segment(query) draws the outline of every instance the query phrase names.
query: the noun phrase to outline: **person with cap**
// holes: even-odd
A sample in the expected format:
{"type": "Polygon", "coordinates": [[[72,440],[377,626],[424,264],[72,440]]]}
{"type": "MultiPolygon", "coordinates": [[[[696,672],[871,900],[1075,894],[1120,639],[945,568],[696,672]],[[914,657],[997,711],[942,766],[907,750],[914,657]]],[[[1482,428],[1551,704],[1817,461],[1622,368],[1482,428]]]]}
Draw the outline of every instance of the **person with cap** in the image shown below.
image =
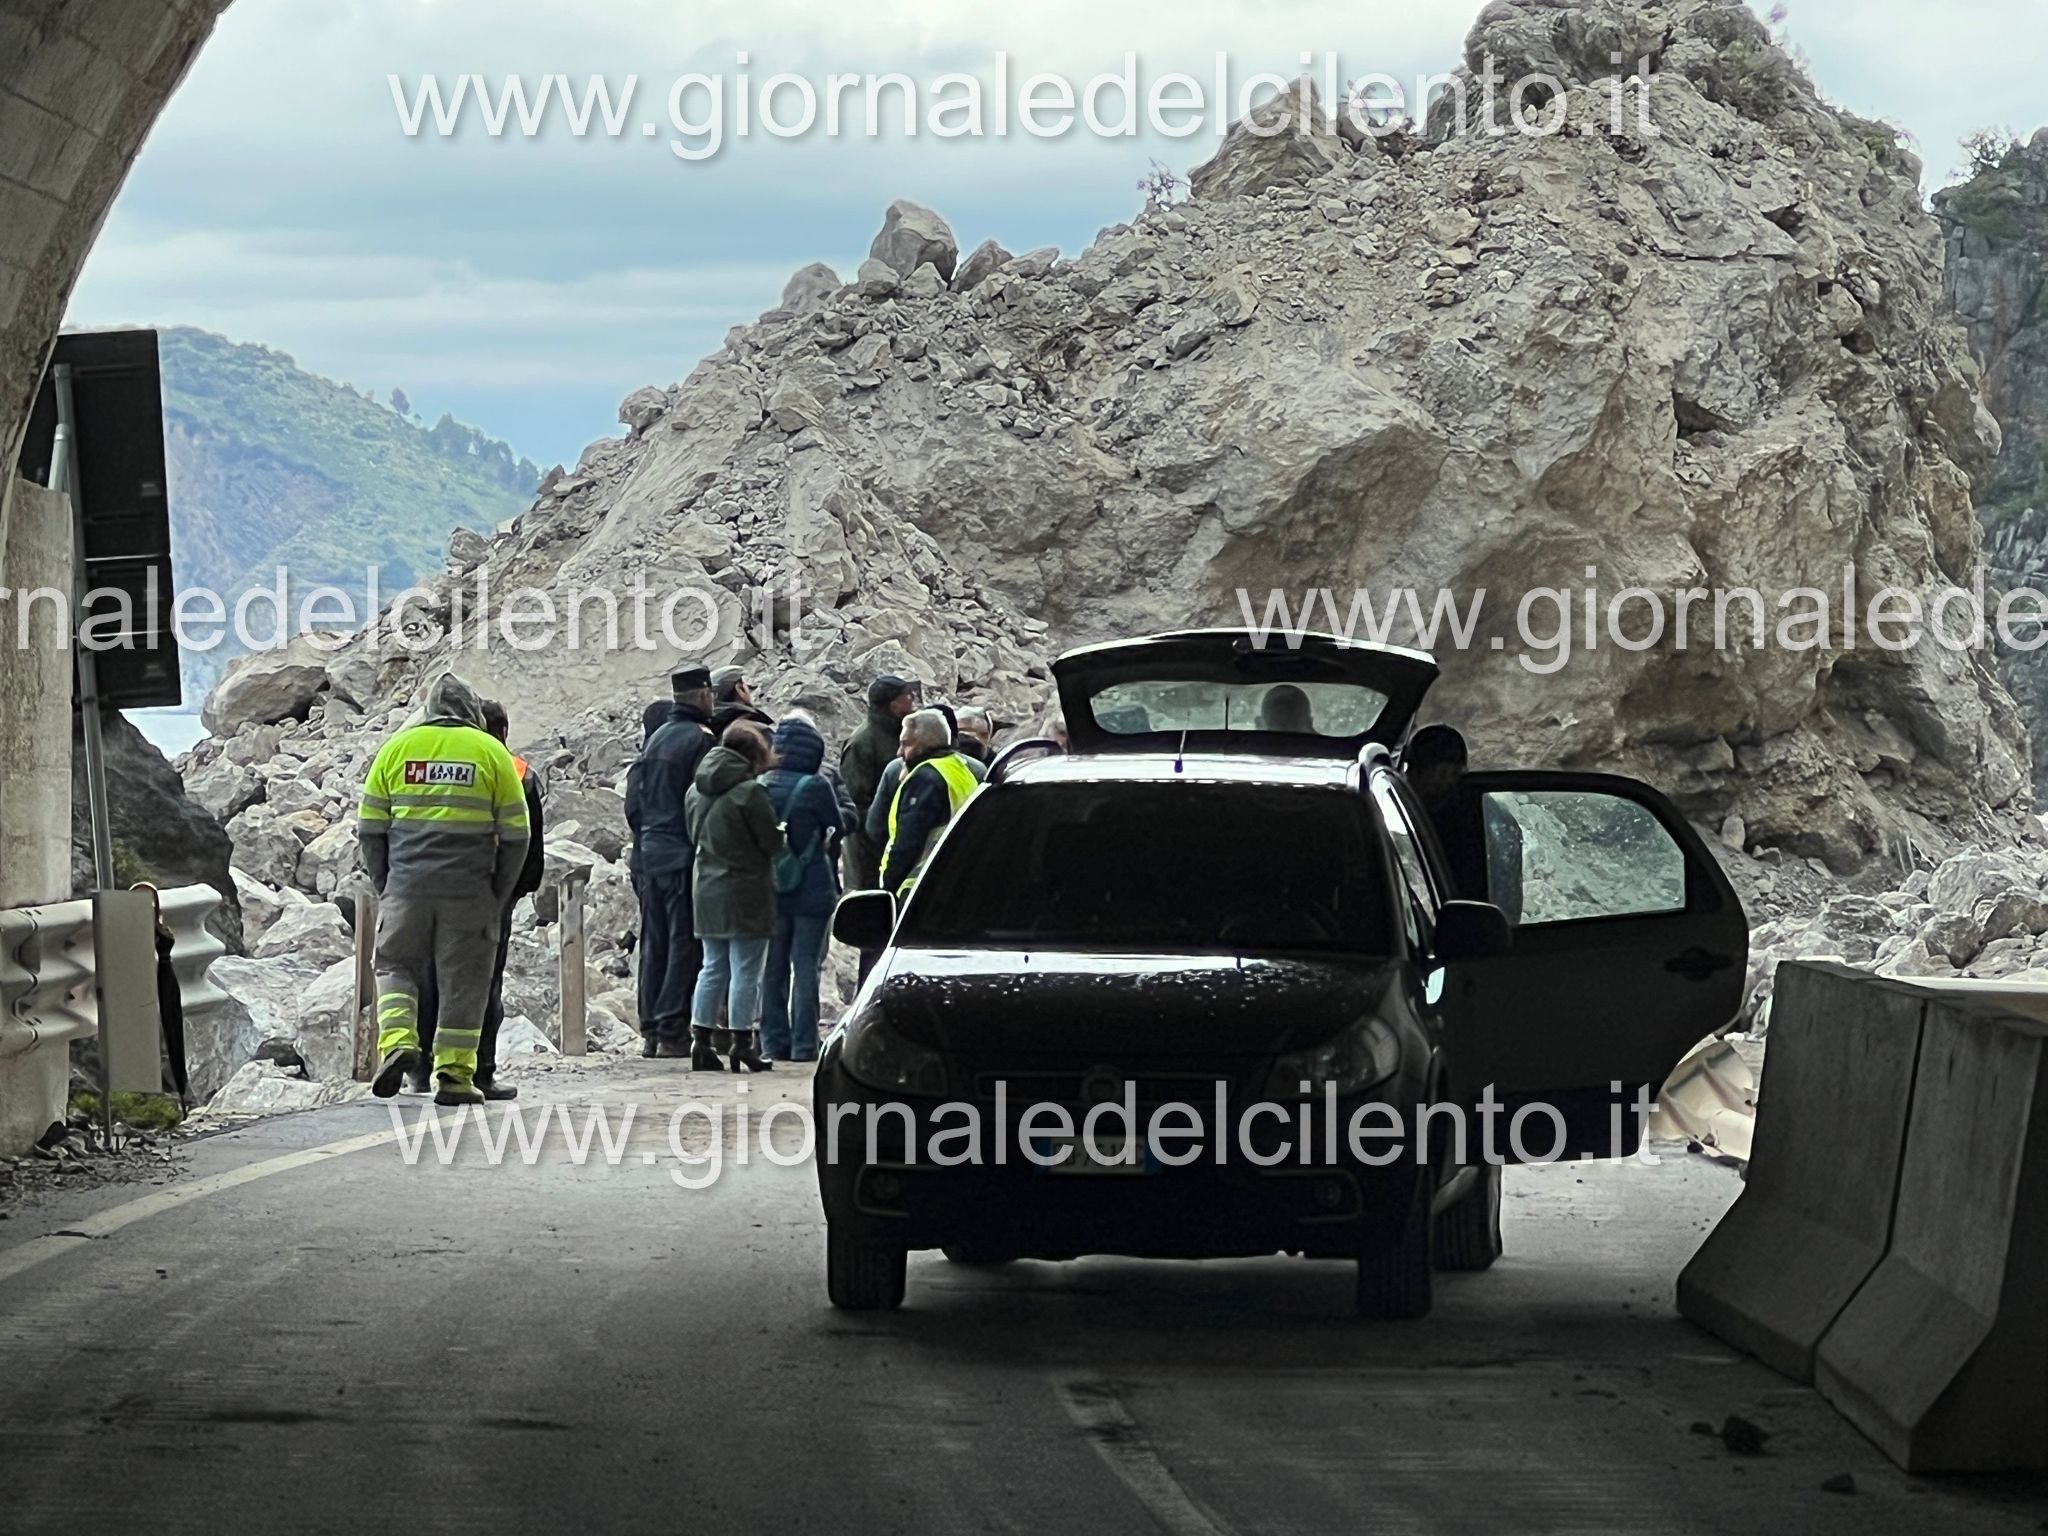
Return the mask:
{"type": "MultiPolygon", "coordinates": [[[[486,1007],[473,1082],[487,1101],[516,1099],[517,1088],[496,1081],[497,1041],[504,1020],[503,987],[508,958],[512,915],[520,898],[538,891],[545,873],[544,808],[538,775],[524,758],[514,753],[512,761],[521,781],[528,815],[529,833],[524,862],[502,915],[488,1002],[486,1007]]],[[[439,1018],[439,989],[437,977],[431,970],[423,982],[419,1005],[419,1031],[422,1062],[408,1074],[413,1090],[426,1093],[431,1085],[425,1059],[433,1053],[439,1018]]],[[[500,701],[482,700],[485,731],[501,743],[509,745],[509,716],[500,701]]]]}
{"type": "Polygon", "coordinates": [[[907,895],[942,830],[979,787],[979,780],[954,748],[949,720],[939,709],[917,710],[904,720],[899,753],[905,765],[891,803],[881,875],[884,888],[901,898],[907,895]]]}
{"type": "Polygon", "coordinates": [[[1464,735],[1447,724],[1432,724],[1415,732],[1402,752],[1402,770],[1432,823],[1456,888],[1454,894],[1461,899],[1490,901],[1501,909],[1512,924],[1521,921],[1523,832],[1512,812],[1495,798],[1474,795],[1465,781],[1470,756],[1464,735]]]}
{"type": "MultiPolygon", "coordinates": [[[[898,754],[902,721],[919,704],[920,688],[915,680],[885,673],[868,686],[866,719],[841,751],[839,762],[845,786],[854,804],[864,810],[873,805],[885,768],[898,754]]],[[[858,828],[847,838],[845,881],[847,889],[870,889],[878,887],[882,840],[868,838],[863,828],[858,828]]]]}
{"type": "Polygon", "coordinates": [[[421,990],[430,973],[438,985],[440,1014],[433,1053],[438,1105],[483,1102],[474,1080],[502,920],[523,867],[530,838],[526,797],[509,751],[484,729],[482,699],[453,673],[438,678],[427,694],[421,722],[398,731],[379,750],[361,791],[357,822],[363,864],[380,899],[374,952],[380,1063],[371,1085],[375,1096],[390,1098],[422,1060],[418,1021],[421,990]]]}
{"type": "Polygon", "coordinates": [[[840,837],[852,824],[851,806],[843,803],[823,774],[824,738],[809,719],[792,714],[777,725],[772,739],[776,765],[760,777],[789,846],[776,868],[776,930],[768,952],[761,1013],[761,1049],[771,1061],[810,1062],[818,1057],[819,990],[829,919],[841,891],[833,854],[840,837]]]}
{"type": "Polygon", "coordinates": [[[753,692],[745,677],[745,669],[737,665],[726,665],[713,670],[710,676],[714,699],[711,727],[715,736],[721,736],[726,727],[736,720],[747,720],[772,730],[775,722],[766,712],[755,705],[753,692]]]}
{"type": "Polygon", "coordinates": [[[715,741],[710,725],[714,701],[709,668],[693,665],[677,671],[671,679],[674,702],[668,719],[649,739],[628,773],[625,814],[633,836],[633,866],[640,907],[638,1001],[643,1057],[680,1058],[689,1055],[689,1012],[703,960],[692,909],[692,846],[684,806],[698,766],[715,741]]]}
{"type": "Polygon", "coordinates": [[[956,748],[966,760],[988,766],[994,755],[994,725],[988,710],[968,705],[958,710],[956,720],[956,748]]]}

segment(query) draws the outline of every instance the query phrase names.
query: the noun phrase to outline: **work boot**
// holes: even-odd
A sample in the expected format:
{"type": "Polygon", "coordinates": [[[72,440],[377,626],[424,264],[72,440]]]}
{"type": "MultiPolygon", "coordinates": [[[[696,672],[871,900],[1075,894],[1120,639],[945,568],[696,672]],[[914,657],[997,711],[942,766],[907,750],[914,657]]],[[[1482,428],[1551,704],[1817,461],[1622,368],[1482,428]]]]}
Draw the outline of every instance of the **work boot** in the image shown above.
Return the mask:
{"type": "Polygon", "coordinates": [[[385,1053],[371,1084],[373,1096],[387,1099],[395,1096],[408,1076],[421,1066],[421,1053],[417,1047],[397,1047],[385,1053]]]}
{"type": "Polygon", "coordinates": [[[731,1032],[734,1043],[730,1055],[730,1069],[734,1072],[764,1072],[772,1070],[773,1063],[759,1055],[757,1044],[757,1032],[748,1030],[736,1030],[731,1032]]]}
{"type": "Polygon", "coordinates": [[[504,1101],[513,1100],[518,1097],[518,1090],[515,1086],[497,1083],[494,1076],[479,1076],[472,1080],[474,1085],[487,1101],[504,1101]]]}
{"type": "Polygon", "coordinates": [[[659,1039],[654,1055],[663,1059],[682,1059],[690,1055],[688,1044],[684,1039],[665,1036],[659,1039]]]}
{"type": "Polygon", "coordinates": [[[433,1102],[438,1106],[455,1106],[485,1103],[487,1095],[473,1083],[442,1076],[439,1081],[433,1102]]]}
{"type": "Polygon", "coordinates": [[[650,1033],[643,1035],[643,1044],[640,1054],[643,1059],[654,1059],[659,1053],[659,1042],[656,1035],[650,1033]]]}
{"type": "Polygon", "coordinates": [[[690,1054],[691,1070],[722,1072],[726,1069],[715,1045],[715,1037],[718,1032],[708,1028],[698,1027],[692,1029],[690,1054]]]}
{"type": "Polygon", "coordinates": [[[405,1086],[408,1092],[423,1094],[433,1092],[432,1072],[422,1051],[420,1062],[405,1073],[405,1086]]]}

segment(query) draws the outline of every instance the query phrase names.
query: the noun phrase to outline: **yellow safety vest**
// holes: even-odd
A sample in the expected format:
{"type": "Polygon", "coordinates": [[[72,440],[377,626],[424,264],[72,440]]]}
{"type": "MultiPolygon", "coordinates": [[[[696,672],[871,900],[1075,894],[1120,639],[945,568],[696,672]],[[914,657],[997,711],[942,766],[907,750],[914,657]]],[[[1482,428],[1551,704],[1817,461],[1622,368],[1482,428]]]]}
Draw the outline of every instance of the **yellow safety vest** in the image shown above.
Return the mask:
{"type": "MultiPolygon", "coordinates": [[[[949,818],[956,816],[967,801],[981,785],[957,753],[950,752],[921,761],[901,775],[891,803],[888,822],[888,838],[881,865],[886,868],[896,843],[899,807],[903,792],[913,774],[926,767],[937,771],[946,785],[949,801],[949,818]]],[[[899,899],[907,893],[929,858],[938,838],[929,838],[910,876],[901,883],[896,893],[899,899]]]]}
{"type": "Polygon", "coordinates": [[[393,885],[451,893],[488,887],[499,842],[525,842],[530,834],[523,788],[511,753],[489,733],[464,725],[434,723],[411,727],[391,737],[380,751],[364,783],[358,807],[359,836],[388,838],[388,869],[393,885]]]}

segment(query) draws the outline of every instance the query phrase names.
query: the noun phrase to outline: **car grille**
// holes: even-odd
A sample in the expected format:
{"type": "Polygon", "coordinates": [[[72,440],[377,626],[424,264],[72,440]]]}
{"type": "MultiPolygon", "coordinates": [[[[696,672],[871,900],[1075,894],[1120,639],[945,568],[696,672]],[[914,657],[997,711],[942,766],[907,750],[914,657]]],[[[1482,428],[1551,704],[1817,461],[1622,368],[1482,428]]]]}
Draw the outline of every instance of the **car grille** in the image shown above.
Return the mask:
{"type": "MultiPolygon", "coordinates": [[[[985,1104],[994,1104],[998,1082],[1006,1085],[1007,1102],[1014,1110],[1035,1103],[1061,1104],[1079,1111],[1105,1100],[1093,1081],[1116,1070],[1093,1067],[1084,1070],[979,1072],[974,1079],[976,1097],[985,1104]]],[[[1239,1095],[1236,1079],[1213,1072],[1170,1073],[1142,1071],[1118,1076],[1115,1092],[1107,1096],[1110,1101],[1122,1103],[1126,1081],[1135,1088],[1136,1105],[1143,1111],[1167,1103],[1185,1103],[1200,1111],[1212,1108],[1219,1083],[1233,1100],[1239,1095]]]]}

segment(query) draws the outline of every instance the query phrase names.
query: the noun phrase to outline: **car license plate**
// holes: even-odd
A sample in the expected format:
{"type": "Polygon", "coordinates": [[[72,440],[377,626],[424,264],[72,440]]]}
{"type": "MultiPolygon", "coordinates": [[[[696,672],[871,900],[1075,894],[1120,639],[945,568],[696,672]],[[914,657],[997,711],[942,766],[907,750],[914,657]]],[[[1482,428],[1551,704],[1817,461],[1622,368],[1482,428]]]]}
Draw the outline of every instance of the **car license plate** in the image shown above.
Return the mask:
{"type": "Polygon", "coordinates": [[[1033,1136],[1032,1147],[1040,1159],[1047,1159],[1058,1156],[1062,1148],[1066,1149],[1066,1156],[1056,1163],[1039,1165],[1042,1172],[1064,1174],[1141,1175],[1154,1171],[1158,1166],[1149,1155],[1149,1149],[1141,1144],[1135,1157],[1128,1157],[1124,1137],[1097,1136],[1092,1151],[1088,1139],[1078,1135],[1068,1136],[1033,1136]]]}

